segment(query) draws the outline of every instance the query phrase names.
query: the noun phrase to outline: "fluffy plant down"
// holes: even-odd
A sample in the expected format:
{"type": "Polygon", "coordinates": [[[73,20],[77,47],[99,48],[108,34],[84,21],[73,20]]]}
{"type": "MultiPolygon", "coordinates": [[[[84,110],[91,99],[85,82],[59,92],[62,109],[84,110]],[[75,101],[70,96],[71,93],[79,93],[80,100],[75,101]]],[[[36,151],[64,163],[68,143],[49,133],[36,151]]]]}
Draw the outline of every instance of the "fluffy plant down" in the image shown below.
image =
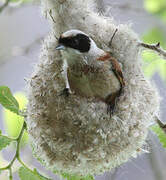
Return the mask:
{"type": "Polygon", "coordinates": [[[49,19],[51,26],[51,32],[45,40],[42,47],[39,61],[35,68],[28,85],[28,97],[29,101],[28,108],[28,119],[27,117],[28,130],[32,138],[33,150],[38,159],[50,169],[54,171],[64,172],[72,174],[85,175],[90,174],[94,175],[102,173],[116,167],[134,157],[140,152],[147,136],[148,128],[153,121],[155,116],[159,110],[159,98],[157,93],[148,80],[146,80],[142,72],[139,41],[137,35],[126,25],[117,25],[112,18],[101,16],[95,13],[96,5],[94,1],[90,0],[42,0],[42,11],[46,18],[49,19]],[[78,29],[85,32],[92,37],[99,47],[111,53],[122,65],[126,86],[124,93],[120,98],[117,104],[117,108],[115,113],[110,119],[110,115],[106,113],[106,104],[103,102],[95,102],[94,99],[89,99],[73,94],[67,98],[59,95],[65,86],[65,81],[62,70],[63,62],[62,54],[55,50],[58,35],[70,29],[78,29]],[[109,46],[110,39],[116,28],[119,29],[110,45],[109,46]]]}

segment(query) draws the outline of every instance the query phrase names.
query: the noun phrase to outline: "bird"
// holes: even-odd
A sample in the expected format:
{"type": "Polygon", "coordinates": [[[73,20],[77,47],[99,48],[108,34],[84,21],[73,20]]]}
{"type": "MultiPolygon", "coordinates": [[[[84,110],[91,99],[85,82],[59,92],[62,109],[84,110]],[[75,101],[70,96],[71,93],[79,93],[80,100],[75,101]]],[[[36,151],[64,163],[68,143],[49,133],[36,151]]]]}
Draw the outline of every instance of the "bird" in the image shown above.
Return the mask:
{"type": "Polygon", "coordinates": [[[98,47],[93,39],[88,35],[82,31],[75,29],[71,29],[61,34],[58,40],[58,44],[55,49],[61,51],[62,57],[64,61],[63,64],[63,74],[66,82],[66,86],[60,95],[69,96],[73,92],[79,96],[93,99],[95,101],[101,101],[107,104],[107,108],[106,112],[111,114],[112,116],[115,111],[117,102],[122,93],[125,86],[125,82],[121,66],[117,59],[113,57],[110,53],[105,51],[98,47]]]}

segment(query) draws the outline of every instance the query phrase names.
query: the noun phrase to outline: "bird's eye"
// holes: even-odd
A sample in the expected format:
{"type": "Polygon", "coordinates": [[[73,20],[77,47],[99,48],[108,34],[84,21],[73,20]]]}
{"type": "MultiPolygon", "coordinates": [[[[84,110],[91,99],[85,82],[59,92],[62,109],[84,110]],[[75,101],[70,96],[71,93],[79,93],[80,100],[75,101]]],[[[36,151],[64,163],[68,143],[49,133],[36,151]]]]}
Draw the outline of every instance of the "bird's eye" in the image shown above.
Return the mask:
{"type": "Polygon", "coordinates": [[[75,38],[74,40],[73,38],[73,44],[75,45],[79,45],[79,40],[75,38]]]}

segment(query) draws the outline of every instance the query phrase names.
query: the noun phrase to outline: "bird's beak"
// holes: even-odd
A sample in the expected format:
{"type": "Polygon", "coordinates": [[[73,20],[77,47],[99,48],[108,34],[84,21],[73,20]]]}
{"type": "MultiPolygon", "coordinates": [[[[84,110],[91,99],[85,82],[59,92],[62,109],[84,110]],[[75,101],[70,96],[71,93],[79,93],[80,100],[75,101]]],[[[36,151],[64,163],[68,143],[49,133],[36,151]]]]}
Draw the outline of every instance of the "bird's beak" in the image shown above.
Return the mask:
{"type": "Polygon", "coordinates": [[[60,44],[54,49],[59,50],[65,50],[65,46],[61,44],[60,44]]]}

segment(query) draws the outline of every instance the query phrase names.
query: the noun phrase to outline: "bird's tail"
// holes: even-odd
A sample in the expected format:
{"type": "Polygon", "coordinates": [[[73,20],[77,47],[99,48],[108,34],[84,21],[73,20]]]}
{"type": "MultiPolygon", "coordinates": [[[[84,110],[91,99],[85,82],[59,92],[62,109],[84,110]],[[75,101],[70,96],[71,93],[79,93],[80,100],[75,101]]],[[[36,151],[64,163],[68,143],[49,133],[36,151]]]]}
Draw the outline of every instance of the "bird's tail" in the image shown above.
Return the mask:
{"type": "Polygon", "coordinates": [[[116,105],[119,98],[123,92],[123,88],[125,87],[122,86],[119,91],[112,93],[109,95],[107,97],[105,101],[107,105],[107,113],[110,114],[111,117],[113,114],[116,110],[116,105]]]}

